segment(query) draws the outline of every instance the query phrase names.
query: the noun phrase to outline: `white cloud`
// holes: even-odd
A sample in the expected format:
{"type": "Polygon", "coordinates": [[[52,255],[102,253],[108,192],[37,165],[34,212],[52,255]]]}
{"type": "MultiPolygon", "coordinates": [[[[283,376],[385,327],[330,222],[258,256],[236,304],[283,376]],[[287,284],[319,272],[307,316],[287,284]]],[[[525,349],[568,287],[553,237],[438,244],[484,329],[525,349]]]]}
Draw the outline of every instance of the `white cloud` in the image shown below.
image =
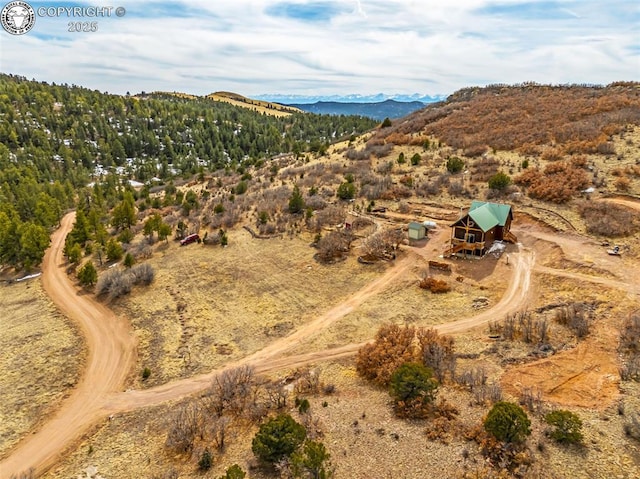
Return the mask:
{"type": "Polygon", "coordinates": [[[12,36],[2,32],[2,71],[49,81],[73,83],[118,93],[159,90],[179,90],[202,95],[217,90],[229,90],[248,95],[266,93],[319,94],[378,93],[448,93],[468,85],[527,81],[597,83],[637,79],[640,72],[639,15],[635,2],[623,0],[601,2],[594,0],[522,1],[458,0],[451,5],[436,0],[365,0],[325,2],[232,0],[175,2],[123,2],[128,12],[125,17],[98,19],[98,33],[66,33],[67,18],[37,19],[35,29],[25,36],[12,36]],[[316,18],[300,18],[326,7],[316,18]],[[281,3],[293,4],[297,7],[274,8],[281,3]],[[299,5],[314,3],[305,10],[299,5]]]}

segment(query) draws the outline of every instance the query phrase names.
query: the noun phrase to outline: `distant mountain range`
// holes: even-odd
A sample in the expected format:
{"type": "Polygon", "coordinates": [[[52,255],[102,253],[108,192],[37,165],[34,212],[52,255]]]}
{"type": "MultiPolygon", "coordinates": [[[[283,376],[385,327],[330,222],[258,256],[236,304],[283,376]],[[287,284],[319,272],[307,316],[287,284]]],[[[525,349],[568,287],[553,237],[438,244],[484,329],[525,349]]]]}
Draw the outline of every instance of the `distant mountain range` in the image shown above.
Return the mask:
{"type": "Polygon", "coordinates": [[[288,104],[287,106],[296,108],[310,113],[336,115],[358,115],[382,121],[386,118],[394,119],[402,117],[425,107],[425,103],[417,101],[409,102],[401,102],[393,100],[386,100],[382,102],[370,103],[355,103],[331,102],[321,101],[310,104],[288,104]]]}
{"type": "Polygon", "coordinates": [[[410,95],[387,95],[381,93],[373,95],[355,95],[312,96],[276,94],[255,96],[254,98],[297,108],[310,113],[336,115],[360,115],[378,120],[399,118],[421,109],[428,103],[434,103],[445,99],[447,97],[414,94],[410,95]]]}
{"type": "Polygon", "coordinates": [[[379,94],[367,95],[352,94],[348,95],[303,95],[269,94],[255,95],[251,98],[283,104],[310,104],[318,102],[360,103],[378,103],[387,100],[394,100],[398,102],[414,102],[431,103],[445,100],[448,95],[437,95],[433,96],[427,95],[422,95],[417,93],[409,95],[403,94],[389,94],[377,93],[379,94]]]}

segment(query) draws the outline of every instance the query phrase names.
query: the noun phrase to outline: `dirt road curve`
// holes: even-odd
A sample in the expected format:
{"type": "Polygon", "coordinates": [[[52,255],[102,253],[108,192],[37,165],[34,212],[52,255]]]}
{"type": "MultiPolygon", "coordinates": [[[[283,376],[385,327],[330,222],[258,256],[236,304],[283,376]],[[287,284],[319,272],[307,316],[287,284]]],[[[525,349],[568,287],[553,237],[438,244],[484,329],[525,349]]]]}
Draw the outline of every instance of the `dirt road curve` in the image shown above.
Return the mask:
{"type": "Polygon", "coordinates": [[[54,416],[40,429],[23,441],[0,464],[1,479],[8,479],[12,475],[33,467],[37,474],[49,468],[59,460],[60,453],[74,441],[91,424],[101,416],[101,407],[105,394],[122,390],[127,375],[135,359],[135,344],[127,321],[116,317],[110,309],[92,299],[89,295],[82,295],[67,277],[63,263],[63,248],[66,235],[73,225],[75,214],[65,215],[60,228],[52,235],[52,243],[44,258],[42,279],[44,288],[58,308],[81,328],[87,345],[88,353],[86,369],[79,383],[54,416]]]}
{"type": "MultiPolygon", "coordinates": [[[[46,290],[58,307],[82,328],[90,352],[87,368],[81,382],[55,416],[39,430],[29,436],[0,463],[0,471],[3,479],[32,467],[38,474],[48,469],[57,461],[61,452],[68,448],[93,424],[110,414],[159,404],[204,390],[222,369],[146,390],[122,392],[124,382],[135,358],[135,344],[126,321],[119,319],[106,307],[89,296],[80,295],[65,273],[62,258],[63,241],[73,222],[74,215],[67,215],[52,239],[52,246],[45,257],[43,281],[46,290]]],[[[279,340],[243,359],[225,366],[229,368],[244,364],[253,364],[259,373],[300,366],[314,361],[337,359],[354,355],[364,343],[347,345],[329,350],[287,357],[286,352],[354,310],[370,297],[382,291],[410,269],[420,255],[410,252],[383,275],[344,301],[290,335],[279,340]]],[[[524,307],[527,300],[535,254],[530,251],[522,251],[512,256],[513,278],[507,291],[499,303],[475,316],[451,323],[440,325],[437,329],[444,333],[458,333],[484,324],[491,320],[524,307]]]]}
{"type": "Polygon", "coordinates": [[[567,271],[536,265],[534,269],[535,272],[545,273],[550,275],[563,277],[600,284],[611,288],[623,290],[631,294],[640,295],[640,283],[624,282],[595,276],[567,271]]]}

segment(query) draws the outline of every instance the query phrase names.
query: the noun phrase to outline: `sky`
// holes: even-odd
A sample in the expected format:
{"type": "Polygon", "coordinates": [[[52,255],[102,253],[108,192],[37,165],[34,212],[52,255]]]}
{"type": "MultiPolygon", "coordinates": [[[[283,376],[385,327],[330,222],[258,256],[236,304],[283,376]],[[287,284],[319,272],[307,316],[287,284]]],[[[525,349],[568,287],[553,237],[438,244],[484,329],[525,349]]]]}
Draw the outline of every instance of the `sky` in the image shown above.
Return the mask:
{"type": "MultiPolygon", "coordinates": [[[[318,0],[210,0],[156,1],[108,0],[104,2],[28,2],[36,13],[35,25],[29,33],[14,36],[0,29],[0,71],[42,81],[73,84],[118,94],[158,91],[179,91],[198,95],[227,90],[250,97],[267,94],[307,95],[388,94],[449,94],[463,87],[502,83],[510,84],[531,81],[549,84],[581,83],[604,84],[621,80],[640,80],[640,2],[636,0],[318,0]],[[113,7],[110,17],[53,16],[41,15],[57,7],[113,7]],[[95,32],[68,32],[70,23],[95,21],[95,32]],[[125,16],[116,16],[115,7],[125,7],[125,16]]],[[[8,2],[0,0],[0,8],[8,2]]]]}

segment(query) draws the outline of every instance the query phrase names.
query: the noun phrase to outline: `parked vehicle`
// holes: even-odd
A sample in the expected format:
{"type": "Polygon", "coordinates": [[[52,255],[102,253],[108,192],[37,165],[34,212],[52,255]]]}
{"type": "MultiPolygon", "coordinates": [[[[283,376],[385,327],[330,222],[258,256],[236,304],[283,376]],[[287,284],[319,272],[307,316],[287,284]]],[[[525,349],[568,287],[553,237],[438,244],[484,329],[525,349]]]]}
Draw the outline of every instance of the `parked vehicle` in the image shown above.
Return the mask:
{"type": "Polygon", "coordinates": [[[185,238],[180,241],[180,246],[184,246],[195,242],[200,242],[200,238],[198,234],[192,234],[185,237],[185,238]]]}
{"type": "Polygon", "coordinates": [[[620,247],[616,245],[613,249],[608,249],[607,252],[609,255],[620,256],[621,256],[620,247]]]}

